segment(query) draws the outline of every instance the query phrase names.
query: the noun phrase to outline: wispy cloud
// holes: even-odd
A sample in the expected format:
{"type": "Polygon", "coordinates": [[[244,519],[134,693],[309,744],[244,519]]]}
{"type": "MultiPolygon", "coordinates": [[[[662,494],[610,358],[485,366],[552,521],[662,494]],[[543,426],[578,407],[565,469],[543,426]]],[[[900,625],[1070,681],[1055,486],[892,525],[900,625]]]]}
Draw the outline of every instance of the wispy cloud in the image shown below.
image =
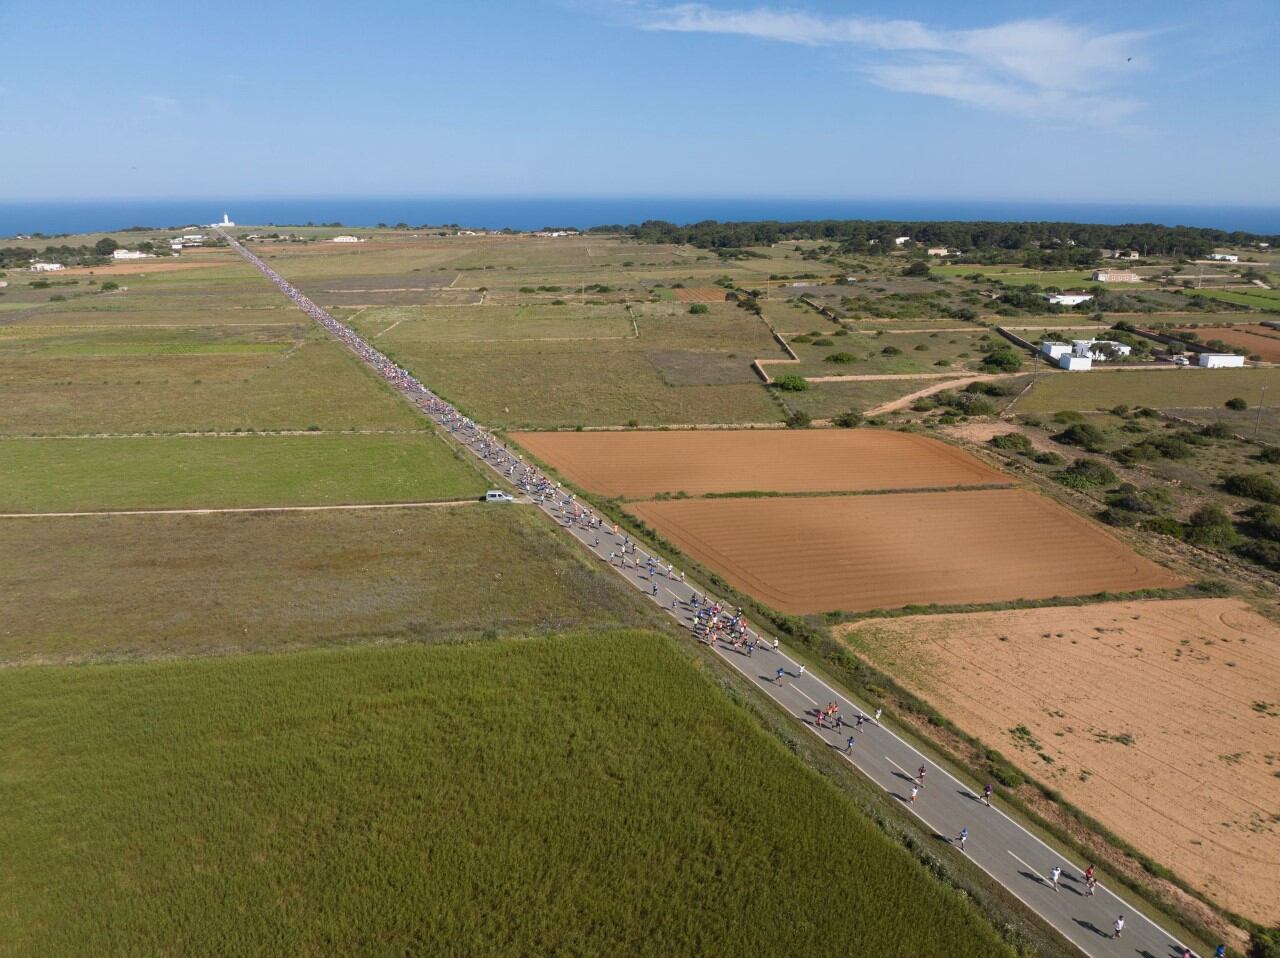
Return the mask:
{"type": "Polygon", "coordinates": [[[645,9],[640,25],[649,30],[729,34],[810,46],[848,46],[865,52],[859,65],[870,82],[889,90],[942,97],[984,109],[1055,120],[1113,123],[1133,114],[1142,104],[1113,92],[1117,81],[1127,73],[1146,66],[1140,43],[1148,34],[1137,32],[1100,32],[1056,19],[1030,19],[965,30],[938,29],[914,20],[883,20],[861,17],[828,17],[797,11],[763,7],[729,10],[696,3],[645,9]]]}
{"type": "Polygon", "coordinates": [[[181,111],[179,100],[171,97],[159,95],[148,95],[144,98],[155,114],[161,116],[177,116],[181,111]]]}

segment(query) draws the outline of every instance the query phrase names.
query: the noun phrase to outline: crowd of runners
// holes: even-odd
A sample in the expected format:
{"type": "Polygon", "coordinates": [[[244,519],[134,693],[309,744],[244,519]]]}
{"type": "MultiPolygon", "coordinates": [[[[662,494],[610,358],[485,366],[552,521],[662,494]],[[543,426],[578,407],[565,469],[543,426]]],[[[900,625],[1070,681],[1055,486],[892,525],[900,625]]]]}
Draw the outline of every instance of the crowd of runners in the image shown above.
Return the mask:
{"type": "MultiPolygon", "coordinates": [[[[645,571],[653,598],[659,595],[659,578],[684,584],[686,575],[641,550],[629,536],[578,502],[577,497],[505,446],[503,442],[441,398],[342,323],[337,321],[232,237],[223,233],[233,247],[257,268],[310,317],[344,344],[394,388],[537,504],[556,516],[563,526],[591,535],[596,553],[602,555],[602,540],[610,541],[609,563],[624,570],[645,571]]],[[[779,643],[752,632],[740,607],[731,611],[724,604],[694,591],[689,601],[671,600],[671,612],[685,622],[700,642],[752,656],[759,647],[777,654],[779,643]]],[[[815,728],[861,730],[865,724],[878,724],[882,710],[876,709],[873,719],[859,711],[852,725],[842,716],[838,702],[810,711],[815,728]]],[[[911,786],[908,802],[914,806],[925,786],[926,767],[921,765],[911,786]]],[[[1098,883],[1092,863],[1080,876],[1086,898],[1094,894],[1098,883]]],[[[789,673],[799,679],[806,671],[804,663],[792,674],[780,665],[776,670],[774,683],[782,685],[789,673]]],[[[962,852],[966,851],[970,830],[965,826],[951,843],[962,852]]],[[[1123,914],[1114,920],[1111,938],[1120,939],[1126,923],[1123,914]]],[[[1056,864],[1050,871],[1049,886],[1058,891],[1062,868],[1056,864]]],[[[987,784],[980,799],[990,808],[993,786],[987,784]]],[[[849,734],[844,747],[847,753],[853,750],[856,738],[849,734]]],[[[1225,946],[1219,946],[1216,956],[1225,956],[1225,946]]]]}

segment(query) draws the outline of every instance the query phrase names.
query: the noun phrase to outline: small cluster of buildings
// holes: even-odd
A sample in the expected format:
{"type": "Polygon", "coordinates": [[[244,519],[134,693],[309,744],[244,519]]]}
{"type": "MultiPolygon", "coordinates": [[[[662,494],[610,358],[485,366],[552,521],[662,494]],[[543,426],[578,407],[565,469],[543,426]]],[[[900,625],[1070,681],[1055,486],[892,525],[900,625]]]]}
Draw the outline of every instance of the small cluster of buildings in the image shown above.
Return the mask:
{"type": "Polygon", "coordinates": [[[1070,343],[1048,341],[1041,343],[1041,352],[1062,369],[1069,371],[1085,371],[1090,369],[1094,360],[1101,361],[1129,356],[1133,350],[1130,346],[1114,341],[1092,339],[1088,340],[1076,340],[1070,343]]]}
{"type": "Polygon", "coordinates": [[[64,270],[64,265],[60,263],[35,261],[31,263],[29,269],[33,272],[54,272],[64,270]]]}
{"type": "Polygon", "coordinates": [[[1093,294],[1074,292],[1047,294],[1045,297],[1050,304],[1068,307],[1074,307],[1095,299],[1093,294]]]}
{"type": "Polygon", "coordinates": [[[1134,283],[1142,281],[1140,276],[1135,271],[1109,268],[1093,270],[1091,277],[1092,281],[1105,283],[1112,282],[1127,282],[1134,283]]]}
{"type": "Polygon", "coordinates": [[[206,235],[201,233],[188,233],[177,237],[173,237],[170,241],[170,247],[173,252],[178,253],[185,248],[199,247],[203,245],[206,240],[206,235]]]}
{"type": "Polygon", "coordinates": [[[365,242],[364,238],[359,237],[352,235],[340,235],[332,238],[331,242],[335,243],[352,244],[365,242]]]}
{"type": "Polygon", "coordinates": [[[577,236],[581,234],[576,230],[556,230],[552,231],[540,231],[533,233],[534,236],[542,238],[557,238],[571,236],[577,236]]]}
{"type": "Polygon", "coordinates": [[[1239,256],[1236,254],[1220,253],[1210,253],[1207,258],[1210,260],[1225,262],[1235,263],[1239,262],[1239,256]]]}

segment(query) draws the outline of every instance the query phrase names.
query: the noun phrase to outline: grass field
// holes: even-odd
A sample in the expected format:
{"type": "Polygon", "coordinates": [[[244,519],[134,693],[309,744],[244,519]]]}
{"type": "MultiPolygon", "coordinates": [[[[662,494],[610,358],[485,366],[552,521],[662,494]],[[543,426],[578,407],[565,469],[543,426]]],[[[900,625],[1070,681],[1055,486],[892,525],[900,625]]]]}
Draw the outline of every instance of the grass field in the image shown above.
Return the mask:
{"type": "Polygon", "coordinates": [[[131,437],[88,439],[0,439],[0,511],[70,511],[148,508],[197,508],[418,501],[474,497],[485,491],[487,480],[433,435],[337,435],[190,437],[131,437]]]}
{"type": "Polygon", "coordinates": [[[8,757],[1,789],[6,867],[0,874],[0,936],[14,955],[245,953],[308,955],[789,954],[822,952],[834,942],[875,941],[877,952],[943,958],[1010,955],[969,903],[941,886],[699,672],[664,638],[646,632],[618,632],[462,647],[367,649],[134,666],[7,670],[0,675],[0,746],[8,757]]]}
{"type": "Polygon", "coordinates": [[[221,654],[352,643],[445,641],[507,633],[648,624],[657,614],[617,577],[602,575],[529,509],[476,505],[454,507],[338,512],[16,519],[0,520],[0,664],[221,654]]]}
{"type": "Polygon", "coordinates": [[[0,373],[0,434],[27,435],[200,431],[243,429],[287,430],[291,429],[420,428],[423,422],[397,395],[367,372],[355,357],[335,343],[315,340],[284,353],[262,355],[59,357],[41,359],[37,356],[10,363],[0,373]]]}
{"type": "Polygon", "coordinates": [[[1199,289],[1192,291],[1188,290],[1189,295],[1203,296],[1207,298],[1239,305],[1274,311],[1280,311],[1280,290],[1256,288],[1245,290],[1229,290],[1199,289]]]}
{"type": "Polygon", "coordinates": [[[392,342],[452,342],[557,339],[626,339],[635,335],[631,320],[622,306],[605,307],[579,306],[560,307],[550,306],[495,307],[477,308],[427,307],[379,307],[361,311],[352,326],[363,335],[377,337],[387,329],[392,342]]]}
{"type": "Polygon", "coordinates": [[[1242,369],[1097,372],[1042,377],[1033,390],[1021,398],[1013,408],[1019,413],[1040,413],[1070,410],[1109,409],[1117,405],[1142,406],[1157,408],[1219,407],[1231,397],[1244,397],[1252,401],[1262,387],[1274,390],[1280,387],[1280,368],[1246,368],[1242,369]]]}

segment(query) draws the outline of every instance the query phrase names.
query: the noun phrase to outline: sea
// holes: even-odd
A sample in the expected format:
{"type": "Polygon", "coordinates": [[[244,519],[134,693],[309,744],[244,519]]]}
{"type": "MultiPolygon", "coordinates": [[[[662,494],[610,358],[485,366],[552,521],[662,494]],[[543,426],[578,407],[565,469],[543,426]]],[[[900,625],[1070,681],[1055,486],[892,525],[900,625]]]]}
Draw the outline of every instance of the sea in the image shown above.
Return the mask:
{"type": "Polygon", "coordinates": [[[550,227],[588,228],[601,225],[637,224],[647,220],[664,220],[683,225],[703,221],[808,220],[812,219],[1046,221],[1112,224],[1143,223],[1205,227],[1270,235],[1280,234],[1280,206],[1215,206],[897,199],[618,197],[614,198],[500,197],[323,197],[270,199],[229,197],[221,199],[108,200],[0,202],[0,238],[37,232],[49,235],[114,231],[132,226],[173,227],[219,221],[225,211],[235,223],[274,226],[338,223],[350,227],[405,223],[414,226],[454,224],[466,228],[532,230],[550,227]]]}

